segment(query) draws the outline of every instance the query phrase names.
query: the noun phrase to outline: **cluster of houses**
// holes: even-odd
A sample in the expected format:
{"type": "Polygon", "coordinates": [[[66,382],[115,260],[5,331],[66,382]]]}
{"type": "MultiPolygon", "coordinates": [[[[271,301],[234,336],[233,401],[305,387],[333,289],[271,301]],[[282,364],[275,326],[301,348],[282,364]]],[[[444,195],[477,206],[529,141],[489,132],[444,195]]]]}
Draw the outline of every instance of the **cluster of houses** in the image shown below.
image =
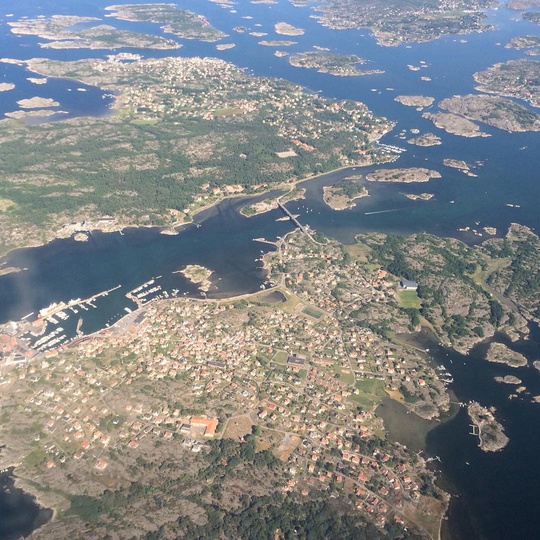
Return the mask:
{"type": "MultiPolygon", "coordinates": [[[[341,324],[344,300],[331,293],[343,278],[347,280],[346,301],[352,306],[381,301],[395,293],[384,271],[364,272],[353,266],[349,275],[337,266],[343,255],[329,247],[316,271],[307,264],[299,272],[287,274],[287,282],[300,302],[294,307],[236,305],[232,302],[206,302],[178,299],[149,303],[130,324],[120,325],[90,337],[51,361],[43,358],[19,365],[12,373],[11,382],[26,380],[31,390],[25,403],[26,413],[43,420],[42,430],[47,469],[70,460],[84,460],[101,472],[109,466],[108,450],[123,450],[135,456],[140,444],[147,448],[157,440],[183,439],[193,452],[200,452],[205,441],[220,435],[225,419],[215,412],[219,409],[250,416],[252,422],[271,430],[278,429],[298,438],[299,443],[287,456],[303,474],[295,474],[283,489],[331,488],[353,490],[357,507],[383,521],[389,509],[420,498],[419,483],[405,453],[401,448],[383,449],[378,435],[383,425],[361,398],[363,381],[375,379],[391,391],[407,380],[417,386],[427,386],[414,360],[400,358],[393,347],[368,328],[341,324]],[[165,390],[159,401],[142,399],[141,389],[150,382],[166,381],[165,390]],[[323,313],[319,318],[304,313],[304,306],[314,306],[323,313]]],[[[298,236],[286,245],[287,256],[298,264],[307,263],[320,255],[305,245],[295,244],[298,236]]]]}

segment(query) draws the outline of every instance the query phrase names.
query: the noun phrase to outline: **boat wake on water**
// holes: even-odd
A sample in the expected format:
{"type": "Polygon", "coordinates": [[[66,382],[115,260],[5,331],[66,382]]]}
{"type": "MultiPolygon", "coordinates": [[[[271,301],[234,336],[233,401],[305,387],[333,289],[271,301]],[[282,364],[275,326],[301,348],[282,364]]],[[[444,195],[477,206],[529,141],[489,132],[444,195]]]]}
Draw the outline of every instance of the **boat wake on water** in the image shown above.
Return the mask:
{"type": "Polygon", "coordinates": [[[389,210],[384,210],[369,212],[365,212],[365,215],[371,215],[375,214],[388,213],[398,211],[402,209],[387,209],[389,210]]]}

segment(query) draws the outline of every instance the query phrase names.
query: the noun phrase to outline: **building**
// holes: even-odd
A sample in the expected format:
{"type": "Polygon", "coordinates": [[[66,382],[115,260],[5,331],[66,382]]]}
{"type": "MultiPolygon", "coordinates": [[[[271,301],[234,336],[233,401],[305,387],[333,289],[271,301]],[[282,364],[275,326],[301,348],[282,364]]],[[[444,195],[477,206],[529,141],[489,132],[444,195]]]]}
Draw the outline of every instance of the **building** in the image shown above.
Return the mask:
{"type": "Polygon", "coordinates": [[[291,356],[288,356],[287,361],[287,363],[291,365],[302,366],[305,364],[305,357],[303,357],[297,354],[295,354],[291,356]]]}
{"type": "Polygon", "coordinates": [[[408,280],[401,280],[400,283],[400,288],[404,290],[414,290],[416,291],[418,287],[418,283],[414,281],[408,280]]]}
{"type": "Polygon", "coordinates": [[[215,436],[215,434],[218,422],[217,418],[192,417],[191,420],[191,425],[192,431],[199,431],[202,427],[202,432],[201,434],[205,437],[211,438],[215,436]]]}

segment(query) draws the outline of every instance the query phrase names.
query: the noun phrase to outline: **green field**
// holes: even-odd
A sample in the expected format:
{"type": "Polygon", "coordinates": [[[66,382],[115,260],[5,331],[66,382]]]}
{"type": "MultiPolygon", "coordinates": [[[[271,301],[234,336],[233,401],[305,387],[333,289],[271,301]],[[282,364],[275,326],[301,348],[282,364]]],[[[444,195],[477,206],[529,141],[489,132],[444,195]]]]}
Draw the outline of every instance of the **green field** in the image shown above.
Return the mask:
{"type": "Polygon", "coordinates": [[[287,353],[284,351],[278,351],[276,353],[272,359],[274,362],[279,363],[285,363],[288,357],[288,353],[287,353]]]}
{"type": "Polygon", "coordinates": [[[319,310],[309,306],[305,306],[302,310],[301,313],[317,319],[321,318],[324,314],[323,312],[319,310]]]}
{"type": "Polygon", "coordinates": [[[10,208],[11,207],[15,206],[15,203],[9,199],[4,198],[0,197],[0,212],[4,212],[10,208]]]}
{"type": "Polygon", "coordinates": [[[413,308],[420,309],[421,305],[420,299],[416,291],[412,290],[401,290],[403,291],[398,291],[398,295],[402,306],[405,308],[413,308]]]}
{"type": "Polygon", "coordinates": [[[339,380],[347,384],[354,384],[354,375],[350,372],[345,374],[342,368],[336,368],[335,373],[339,376],[339,380]]]}
{"type": "Polygon", "coordinates": [[[357,382],[355,386],[359,391],[359,394],[355,394],[350,398],[354,401],[365,408],[371,408],[380,403],[387,395],[385,391],[385,382],[377,379],[364,379],[357,382]]]}

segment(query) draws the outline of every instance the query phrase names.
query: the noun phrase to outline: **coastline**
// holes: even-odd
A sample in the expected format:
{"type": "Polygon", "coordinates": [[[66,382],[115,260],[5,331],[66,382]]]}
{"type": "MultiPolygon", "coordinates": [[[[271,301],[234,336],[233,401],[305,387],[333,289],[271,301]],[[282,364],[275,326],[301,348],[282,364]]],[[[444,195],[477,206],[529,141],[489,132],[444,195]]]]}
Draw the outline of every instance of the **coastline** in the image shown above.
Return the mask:
{"type": "MultiPolygon", "coordinates": [[[[117,223],[111,227],[97,227],[89,229],[88,233],[99,232],[105,234],[119,232],[126,229],[135,228],[153,229],[158,230],[163,234],[168,234],[163,232],[174,230],[176,235],[182,233],[182,227],[193,224],[197,224],[196,218],[202,213],[211,209],[228,200],[246,198],[254,198],[267,195],[273,191],[283,191],[283,193],[277,197],[282,197],[304,182],[309,182],[320,178],[329,175],[349,169],[355,169],[359,167],[367,167],[379,164],[374,162],[373,164],[349,165],[345,165],[329,171],[308,176],[304,178],[296,179],[271,186],[263,191],[253,194],[248,194],[244,193],[224,196],[197,208],[188,221],[176,222],[168,226],[150,225],[140,225],[127,222],[117,223]]],[[[0,263],[4,260],[14,251],[18,250],[45,246],[54,241],[70,238],[74,235],[64,236],[58,234],[59,231],[55,231],[46,242],[29,242],[28,244],[12,247],[7,251],[0,255],[0,263]]],[[[247,218],[250,216],[243,216],[247,218]]]]}
{"type": "Polygon", "coordinates": [[[57,502],[44,496],[44,493],[38,489],[33,483],[28,481],[24,478],[16,475],[17,464],[12,464],[4,467],[7,480],[3,480],[3,485],[2,490],[6,494],[11,495],[10,491],[4,491],[3,487],[7,484],[8,490],[11,488],[17,492],[31,504],[35,507],[36,511],[35,517],[30,525],[33,529],[27,534],[18,533],[22,536],[31,536],[48,524],[55,520],[59,508],[57,502]]]}

